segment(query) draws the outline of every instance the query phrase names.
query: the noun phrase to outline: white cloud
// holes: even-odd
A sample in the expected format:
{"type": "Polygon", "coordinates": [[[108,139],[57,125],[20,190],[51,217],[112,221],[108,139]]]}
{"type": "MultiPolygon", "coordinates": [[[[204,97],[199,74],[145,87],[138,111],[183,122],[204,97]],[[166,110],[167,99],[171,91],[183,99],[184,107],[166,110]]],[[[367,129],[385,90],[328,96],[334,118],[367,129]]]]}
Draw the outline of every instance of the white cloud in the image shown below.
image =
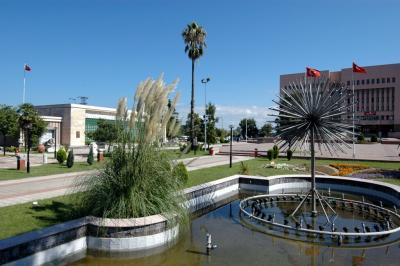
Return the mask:
{"type": "MultiPolygon", "coordinates": [[[[254,106],[236,106],[216,105],[216,116],[220,118],[218,124],[219,128],[223,125],[224,128],[228,128],[231,123],[234,127],[238,126],[241,119],[248,118],[253,118],[257,121],[257,126],[260,127],[268,121],[272,121],[275,119],[269,115],[273,113],[273,111],[269,110],[268,107],[254,106]]],[[[187,115],[190,111],[190,106],[186,105],[178,105],[177,110],[181,119],[186,120],[187,115]]],[[[194,111],[201,115],[205,114],[204,113],[204,108],[202,105],[201,107],[197,106],[194,111]]]]}

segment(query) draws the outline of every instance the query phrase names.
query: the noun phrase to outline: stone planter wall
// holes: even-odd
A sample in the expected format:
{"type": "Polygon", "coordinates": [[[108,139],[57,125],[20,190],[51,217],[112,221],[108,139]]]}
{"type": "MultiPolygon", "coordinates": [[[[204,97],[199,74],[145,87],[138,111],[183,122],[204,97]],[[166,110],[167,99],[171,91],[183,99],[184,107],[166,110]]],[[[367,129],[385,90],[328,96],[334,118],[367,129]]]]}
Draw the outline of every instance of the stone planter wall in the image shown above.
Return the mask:
{"type": "MultiPolygon", "coordinates": [[[[30,265],[39,265],[53,261],[87,249],[106,251],[124,251],[145,250],[164,245],[177,237],[179,229],[177,225],[171,224],[160,214],[146,217],[131,219],[104,219],[93,217],[85,217],[6,239],[0,241],[0,264],[17,265],[25,264],[30,265]]],[[[289,175],[265,177],[236,175],[183,190],[187,199],[186,204],[190,211],[199,214],[208,212],[210,208],[216,208],[225,203],[233,196],[242,191],[257,191],[267,193],[296,193],[308,190],[310,186],[310,178],[306,175],[289,175]]],[[[334,176],[316,176],[317,188],[336,190],[358,194],[363,194],[381,200],[390,205],[400,207],[400,187],[381,182],[334,176]]]]}

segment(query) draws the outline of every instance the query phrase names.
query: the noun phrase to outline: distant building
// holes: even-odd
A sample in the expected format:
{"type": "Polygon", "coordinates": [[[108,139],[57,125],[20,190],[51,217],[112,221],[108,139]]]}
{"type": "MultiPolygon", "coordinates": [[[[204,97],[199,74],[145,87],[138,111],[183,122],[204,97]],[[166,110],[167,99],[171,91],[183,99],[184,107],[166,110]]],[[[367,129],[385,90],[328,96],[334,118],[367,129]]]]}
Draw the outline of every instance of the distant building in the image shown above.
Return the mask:
{"type": "Polygon", "coordinates": [[[97,127],[97,122],[99,119],[110,120],[115,120],[116,113],[116,109],[112,108],[94,106],[77,104],[55,104],[53,105],[45,105],[35,106],[35,108],[44,120],[48,122],[47,132],[42,136],[41,141],[42,143],[50,138],[54,138],[55,134],[57,134],[57,143],[73,147],[86,145],[90,141],[85,134],[95,131],[97,127]]]}
{"type": "MultiPolygon", "coordinates": [[[[396,137],[400,139],[400,64],[389,64],[385,65],[369,66],[365,67],[367,74],[354,73],[355,105],[355,123],[366,136],[375,135],[382,137],[396,137]]],[[[331,80],[340,82],[344,84],[351,90],[352,86],[351,82],[352,78],[352,68],[345,68],[340,71],[329,72],[329,70],[321,71],[321,77],[330,78],[331,80]]],[[[290,82],[299,81],[304,81],[305,73],[296,73],[292,74],[280,75],[280,88],[287,88],[290,82]]],[[[352,110],[349,110],[347,118],[352,119],[352,110]]],[[[352,95],[349,93],[348,102],[352,103],[352,95]]]]}

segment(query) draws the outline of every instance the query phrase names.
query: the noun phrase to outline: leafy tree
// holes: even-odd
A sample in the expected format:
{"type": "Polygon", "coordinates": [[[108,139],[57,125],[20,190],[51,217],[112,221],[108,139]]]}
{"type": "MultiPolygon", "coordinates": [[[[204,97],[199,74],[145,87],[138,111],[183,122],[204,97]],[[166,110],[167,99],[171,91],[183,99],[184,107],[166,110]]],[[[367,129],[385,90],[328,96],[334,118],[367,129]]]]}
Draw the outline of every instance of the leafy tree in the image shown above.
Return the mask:
{"type": "Polygon", "coordinates": [[[117,139],[118,134],[117,133],[118,130],[116,125],[114,121],[110,121],[102,119],[101,119],[97,121],[97,129],[93,132],[89,132],[88,135],[89,138],[94,140],[97,142],[103,142],[107,144],[108,144],[108,149],[110,149],[110,147],[117,139]]]}
{"type": "Polygon", "coordinates": [[[89,153],[87,159],[87,163],[90,165],[92,165],[94,161],[93,148],[91,145],[90,148],[89,153]]]}
{"type": "Polygon", "coordinates": [[[67,162],[67,166],[68,168],[72,168],[72,167],[74,163],[74,156],[73,149],[71,149],[68,154],[67,162]]]}
{"type": "MultiPolygon", "coordinates": [[[[258,129],[256,125],[256,121],[252,118],[248,119],[247,120],[247,137],[252,137],[250,138],[257,137],[258,133],[258,129]]],[[[241,129],[241,134],[245,139],[246,135],[246,119],[242,119],[239,124],[239,125],[241,129]]]]}
{"type": "MultiPolygon", "coordinates": [[[[202,120],[197,112],[193,114],[194,128],[194,137],[197,137],[198,142],[199,141],[203,141],[204,139],[204,131],[201,130],[202,120]]],[[[188,114],[185,126],[183,127],[183,131],[185,134],[190,136],[191,134],[191,118],[190,120],[191,114],[188,114]]]]}
{"type": "Polygon", "coordinates": [[[18,137],[19,133],[18,119],[18,115],[16,111],[12,106],[0,105],[0,133],[2,134],[3,138],[3,151],[5,156],[6,138],[9,137],[18,137]]]}
{"type": "Polygon", "coordinates": [[[195,61],[200,58],[203,54],[203,50],[206,46],[205,39],[207,34],[205,30],[199,25],[195,22],[191,22],[193,23],[187,25],[187,26],[182,33],[182,36],[184,40],[185,46],[185,52],[191,60],[192,64],[192,69],[191,74],[192,72],[191,95],[191,103],[190,120],[191,142],[194,138],[196,136],[195,131],[195,123],[194,110],[195,102],[194,102],[195,74],[194,70],[195,66],[195,61]]]}
{"type": "Polygon", "coordinates": [[[33,105],[29,103],[21,104],[16,112],[19,114],[18,122],[19,126],[24,133],[25,145],[29,147],[34,146],[38,144],[40,138],[46,130],[47,124],[39,115],[37,111],[35,110],[33,105]],[[28,131],[24,129],[30,124],[32,128],[29,130],[30,136],[30,143],[28,143],[28,134],[27,136],[28,131]]]}
{"type": "Polygon", "coordinates": [[[216,134],[220,141],[222,143],[226,142],[225,139],[228,135],[229,137],[229,132],[226,130],[222,128],[216,128],[216,134]]]}
{"type": "Polygon", "coordinates": [[[263,125],[259,132],[259,136],[264,137],[266,137],[271,136],[272,132],[272,125],[269,123],[267,123],[263,125]]]}
{"type": "MultiPolygon", "coordinates": [[[[207,106],[206,111],[207,117],[208,115],[207,128],[207,143],[209,144],[211,143],[212,144],[216,143],[217,139],[217,133],[215,125],[218,123],[218,117],[217,119],[215,115],[216,111],[216,106],[211,103],[210,102],[207,106]]],[[[204,117],[203,117],[201,125],[201,129],[203,133],[204,131],[204,117]]],[[[204,139],[204,132],[203,134],[203,141],[204,139]]]]}
{"type": "Polygon", "coordinates": [[[59,163],[59,164],[63,164],[67,158],[67,154],[65,149],[66,148],[62,147],[57,151],[56,156],[56,158],[59,163]]]}

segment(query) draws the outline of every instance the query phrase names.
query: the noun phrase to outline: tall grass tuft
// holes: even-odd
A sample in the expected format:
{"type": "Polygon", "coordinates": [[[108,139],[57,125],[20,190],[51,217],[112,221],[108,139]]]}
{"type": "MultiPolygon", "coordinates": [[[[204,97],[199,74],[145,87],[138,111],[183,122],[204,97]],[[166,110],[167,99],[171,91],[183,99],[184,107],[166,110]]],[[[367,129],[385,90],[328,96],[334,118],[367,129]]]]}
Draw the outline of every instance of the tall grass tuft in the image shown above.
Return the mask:
{"type": "MultiPolygon", "coordinates": [[[[118,140],[105,167],[98,175],[86,178],[79,187],[87,192],[79,194],[83,210],[87,213],[98,217],[111,218],[132,218],[160,214],[164,215],[168,219],[176,219],[180,222],[187,220],[187,212],[184,206],[185,197],[181,192],[184,181],[177,171],[173,171],[172,164],[167,155],[160,149],[158,144],[167,124],[164,120],[170,118],[170,112],[167,106],[168,98],[176,83],[166,86],[161,77],[156,80],[148,79],[140,84],[135,95],[135,102],[131,113],[128,112],[126,98],[121,99],[118,104],[116,123],[120,124],[118,135],[118,140]]],[[[176,99],[172,103],[176,105],[176,99]]]]}

